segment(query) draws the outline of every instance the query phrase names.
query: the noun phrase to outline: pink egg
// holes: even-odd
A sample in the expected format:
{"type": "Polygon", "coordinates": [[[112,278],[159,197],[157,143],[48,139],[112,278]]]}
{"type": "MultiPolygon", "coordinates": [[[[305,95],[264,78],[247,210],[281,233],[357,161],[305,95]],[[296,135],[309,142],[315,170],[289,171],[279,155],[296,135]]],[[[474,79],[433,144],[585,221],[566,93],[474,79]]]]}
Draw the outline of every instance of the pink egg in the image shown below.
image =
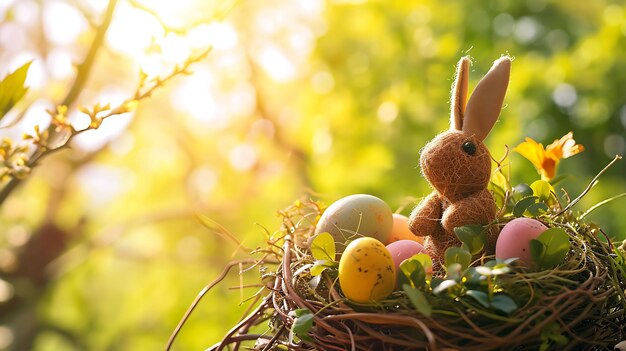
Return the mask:
{"type": "Polygon", "coordinates": [[[504,226],[500,233],[496,243],[496,258],[504,260],[509,258],[518,257],[520,262],[527,266],[533,262],[530,250],[530,240],[535,239],[548,228],[544,224],[537,220],[529,218],[515,218],[504,226]]]}
{"type": "Polygon", "coordinates": [[[410,231],[408,223],[409,218],[401,214],[393,213],[393,224],[391,234],[389,240],[389,244],[401,240],[410,240],[418,242],[423,244],[424,237],[417,236],[410,231]]]}
{"type": "Polygon", "coordinates": [[[411,257],[419,253],[426,253],[425,248],[419,243],[415,241],[411,240],[400,240],[392,243],[386,246],[386,247],[390,253],[395,265],[396,269],[398,269],[402,261],[411,257]]]}

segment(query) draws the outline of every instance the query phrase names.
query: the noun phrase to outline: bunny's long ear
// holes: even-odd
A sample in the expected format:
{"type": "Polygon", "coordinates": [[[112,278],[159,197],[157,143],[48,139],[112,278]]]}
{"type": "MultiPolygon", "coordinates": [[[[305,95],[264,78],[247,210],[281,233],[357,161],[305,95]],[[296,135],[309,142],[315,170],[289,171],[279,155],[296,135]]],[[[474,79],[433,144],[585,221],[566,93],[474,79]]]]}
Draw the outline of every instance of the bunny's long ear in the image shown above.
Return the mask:
{"type": "Polygon", "coordinates": [[[467,97],[469,74],[469,67],[471,63],[471,60],[469,56],[465,56],[460,59],[457,65],[457,71],[451,99],[451,111],[450,130],[462,130],[463,124],[464,114],[467,97]]]}
{"type": "Polygon", "coordinates": [[[511,57],[505,56],[495,61],[491,69],[480,81],[473,92],[467,104],[464,116],[462,130],[475,135],[482,140],[486,138],[497,120],[501,110],[504,98],[508,85],[510,73],[511,61],[511,57]]]}

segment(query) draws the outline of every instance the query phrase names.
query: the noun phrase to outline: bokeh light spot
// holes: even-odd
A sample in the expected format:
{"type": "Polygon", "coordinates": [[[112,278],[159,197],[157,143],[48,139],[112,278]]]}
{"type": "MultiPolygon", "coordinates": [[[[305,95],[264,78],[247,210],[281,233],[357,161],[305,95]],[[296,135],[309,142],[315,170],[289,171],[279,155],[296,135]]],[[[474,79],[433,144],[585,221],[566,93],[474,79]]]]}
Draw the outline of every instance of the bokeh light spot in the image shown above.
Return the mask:
{"type": "Polygon", "coordinates": [[[240,171],[249,171],[256,165],[258,157],[256,149],[251,145],[246,143],[242,143],[234,147],[231,151],[229,157],[230,163],[235,170],[240,171]]]}
{"type": "Polygon", "coordinates": [[[377,112],[378,118],[382,123],[388,124],[393,122],[397,118],[398,114],[398,108],[397,104],[391,101],[386,101],[379,105],[377,112]]]}
{"type": "Polygon", "coordinates": [[[321,71],[314,74],[311,79],[311,84],[313,91],[319,94],[324,94],[328,93],[332,91],[334,87],[334,78],[329,72],[325,71],[321,71]]]}
{"type": "Polygon", "coordinates": [[[501,13],[495,17],[493,21],[494,32],[500,36],[506,37],[514,33],[515,25],[515,20],[510,14],[506,13],[501,13]]]}
{"type": "Polygon", "coordinates": [[[75,42],[80,33],[86,29],[88,25],[84,18],[76,8],[60,1],[49,1],[45,3],[46,7],[44,13],[44,26],[47,37],[53,42],[60,45],[68,45],[75,42]]]}
{"type": "Polygon", "coordinates": [[[14,336],[12,330],[5,326],[0,326],[0,349],[2,349],[6,348],[12,344],[13,342],[14,336]]]}
{"type": "MultiPolygon", "coordinates": [[[[0,303],[6,302],[12,298],[14,294],[14,289],[12,285],[6,281],[1,279],[0,280],[0,303]]],[[[2,337],[0,334],[0,344],[2,343],[1,339],[2,337]]]]}
{"type": "Polygon", "coordinates": [[[616,134],[610,134],[605,138],[604,143],[604,151],[608,157],[613,157],[616,155],[626,155],[626,141],[622,135],[616,134]]]}
{"type": "Polygon", "coordinates": [[[557,86],[554,90],[552,96],[554,102],[558,105],[562,107],[569,107],[573,106],[576,102],[578,98],[576,90],[571,84],[562,83],[557,86]]]}

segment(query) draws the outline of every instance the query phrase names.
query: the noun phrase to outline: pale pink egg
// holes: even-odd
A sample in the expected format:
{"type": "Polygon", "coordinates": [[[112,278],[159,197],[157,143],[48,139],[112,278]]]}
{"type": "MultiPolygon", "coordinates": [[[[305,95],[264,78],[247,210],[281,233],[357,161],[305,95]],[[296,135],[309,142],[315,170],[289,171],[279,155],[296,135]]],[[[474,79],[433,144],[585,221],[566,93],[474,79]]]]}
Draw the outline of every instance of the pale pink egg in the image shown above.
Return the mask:
{"type": "Polygon", "coordinates": [[[519,258],[519,262],[527,266],[529,266],[533,261],[530,250],[530,240],[535,239],[548,228],[544,224],[537,220],[530,218],[523,218],[515,218],[504,226],[500,233],[496,243],[496,258],[504,260],[515,257],[519,258]]]}
{"type": "Polygon", "coordinates": [[[416,235],[411,232],[409,228],[408,222],[409,218],[401,214],[393,213],[393,224],[391,234],[389,238],[389,244],[401,240],[410,240],[418,242],[423,244],[424,238],[416,235]]]}
{"type": "Polygon", "coordinates": [[[417,254],[422,253],[426,253],[425,248],[419,243],[415,241],[411,240],[401,240],[391,243],[385,247],[390,253],[394,263],[397,270],[404,259],[405,260],[417,254]]]}

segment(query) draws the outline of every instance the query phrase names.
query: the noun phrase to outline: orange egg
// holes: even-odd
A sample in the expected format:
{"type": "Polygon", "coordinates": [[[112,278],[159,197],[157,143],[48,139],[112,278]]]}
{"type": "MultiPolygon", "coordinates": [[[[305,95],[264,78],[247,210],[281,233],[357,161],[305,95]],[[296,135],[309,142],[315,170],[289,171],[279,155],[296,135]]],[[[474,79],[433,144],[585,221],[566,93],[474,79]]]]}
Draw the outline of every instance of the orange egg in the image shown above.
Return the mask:
{"type": "Polygon", "coordinates": [[[393,221],[392,230],[388,244],[396,241],[403,240],[412,240],[417,242],[423,244],[424,238],[420,236],[417,236],[410,231],[408,223],[409,218],[403,215],[394,213],[393,215],[393,221]]]}

